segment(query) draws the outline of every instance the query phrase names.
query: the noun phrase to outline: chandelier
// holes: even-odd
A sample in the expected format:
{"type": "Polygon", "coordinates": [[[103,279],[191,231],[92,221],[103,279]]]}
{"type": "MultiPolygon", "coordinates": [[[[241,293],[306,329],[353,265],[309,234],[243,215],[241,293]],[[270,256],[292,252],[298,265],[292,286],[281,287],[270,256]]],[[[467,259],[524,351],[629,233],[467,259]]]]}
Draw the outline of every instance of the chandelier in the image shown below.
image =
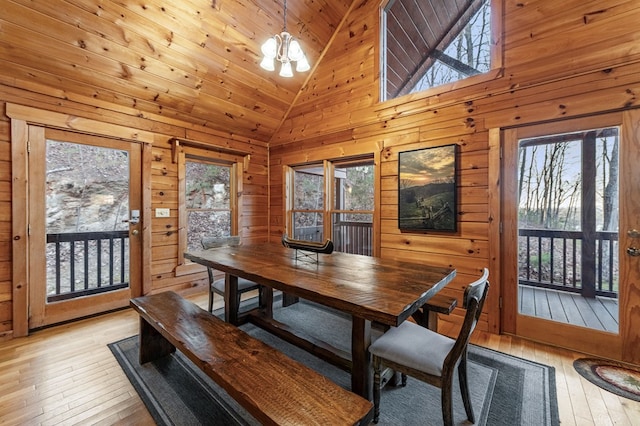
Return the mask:
{"type": "Polygon", "coordinates": [[[293,74],[291,62],[296,62],[296,72],[303,72],[309,70],[310,66],[298,42],[287,32],[286,23],[287,2],[284,0],[284,24],[282,32],[268,39],[261,47],[264,57],[260,64],[263,69],[270,71],[275,71],[275,60],[279,61],[281,64],[279,75],[283,77],[293,77],[293,74]]]}

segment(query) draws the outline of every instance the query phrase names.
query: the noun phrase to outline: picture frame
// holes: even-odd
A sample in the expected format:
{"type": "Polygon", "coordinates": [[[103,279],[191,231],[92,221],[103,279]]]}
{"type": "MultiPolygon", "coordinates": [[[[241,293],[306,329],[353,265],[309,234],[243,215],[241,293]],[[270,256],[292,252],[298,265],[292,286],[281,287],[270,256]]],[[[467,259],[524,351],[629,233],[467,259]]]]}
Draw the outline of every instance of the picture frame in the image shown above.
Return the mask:
{"type": "Polygon", "coordinates": [[[450,144],[441,146],[418,149],[399,153],[398,164],[398,226],[401,231],[432,231],[457,232],[457,144],[450,144]]]}

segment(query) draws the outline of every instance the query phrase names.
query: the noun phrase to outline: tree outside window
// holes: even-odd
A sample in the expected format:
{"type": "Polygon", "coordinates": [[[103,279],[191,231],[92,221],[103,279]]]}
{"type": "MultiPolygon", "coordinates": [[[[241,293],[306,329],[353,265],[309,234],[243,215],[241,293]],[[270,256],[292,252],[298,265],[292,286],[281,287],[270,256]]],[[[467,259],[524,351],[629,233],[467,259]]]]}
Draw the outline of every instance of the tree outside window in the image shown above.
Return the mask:
{"type": "Polygon", "coordinates": [[[232,225],[231,190],[231,165],[222,165],[187,159],[185,166],[185,200],[187,215],[187,251],[202,249],[201,241],[203,237],[222,237],[231,235],[232,225]]]}
{"type": "Polygon", "coordinates": [[[498,0],[476,0],[443,2],[434,0],[390,0],[382,11],[382,48],[381,57],[383,73],[381,80],[382,84],[382,100],[387,100],[483,74],[501,66],[494,51],[497,47],[493,40],[492,15],[499,13],[498,0]]]}

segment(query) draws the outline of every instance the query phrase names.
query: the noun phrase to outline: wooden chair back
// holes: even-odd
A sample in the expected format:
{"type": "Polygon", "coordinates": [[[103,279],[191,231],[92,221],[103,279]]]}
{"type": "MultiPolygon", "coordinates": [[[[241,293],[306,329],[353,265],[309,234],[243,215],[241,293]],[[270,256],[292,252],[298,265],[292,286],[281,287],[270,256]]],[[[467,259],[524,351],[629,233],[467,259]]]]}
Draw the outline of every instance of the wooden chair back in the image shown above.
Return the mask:
{"type": "Polygon", "coordinates": [[[465,353],[471,336],[476,326],[484,305],[490,284],[488,280],[489,270],[484,267],[483,275],[477,280],[469,284],[465,290],[463,302],[463,306],[466,310],[465,317],[459,334],[453,347],[446,358],[444,364],[443,369],[454,369],[461,356],[465,353]]]}

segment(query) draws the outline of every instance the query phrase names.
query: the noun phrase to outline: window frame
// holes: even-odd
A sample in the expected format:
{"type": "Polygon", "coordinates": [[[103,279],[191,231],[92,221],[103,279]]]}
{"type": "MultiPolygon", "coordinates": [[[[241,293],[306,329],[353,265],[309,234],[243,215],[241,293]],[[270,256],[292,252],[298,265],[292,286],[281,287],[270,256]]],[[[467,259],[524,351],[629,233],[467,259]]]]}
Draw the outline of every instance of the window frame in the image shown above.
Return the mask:
{"type": "Polygon", "coordinates": [[[323,232],[324,240],[332,238],[333,232],[332,218],[334,214],[346,213],[367,214],[372,215],[373,238],[371,250],[372,256],[376,256],[378,252],[378,239],[375,230],[379,221],[379,201],[377,197],[377,183],[379,179],[379,170],[375,156],[366,154],[343,159],[312,161],[307,163],[285,166],[284,170],[285,176],[285,234],[292,236],[295,212],[309,212],[322,214],[323,222],[323,232]],[[370,163],[373,167],[374,179],[373,183],[374,197],[373,210],[350,210],[338,209],[334,206],[335,192],[334,180],[335,176],[335,169],[344,164],[352,164],[357,162],[370,163]],[[323,208],[319,210],[294,209],[295,173],[300,167],[315,166],[323,168],[323,208]]]}
{"type": "Polygon", "coordinates": [[[463,79],[426,89],[418,92],[405,94],[387,100],[386,93],[386,47],[385,42],[386,34],[386,15],[385,10],[392,0],[386,0],[381,3],[379,10],[379,21],[378,54],[376,60],[379,78],[379,101],[394,104],[403,104],[410,100],[425,98],[487,82],[503,77],[504,73],[504,0],[490,0],[491,14],[491,34],[490,53],[491,67],[488,72],[471,76],[463,79]]]}
{"type": "Polygon", "coordinates": [[[235,236],[239,234],[239,223],[242,216],[241,208],[243,177],[244,168],[247,160],[245,156],[211,151],[204,149],[187,146],[181,146],[177,154],[178,194],[178,242],[177,265],[175,271],[176,276],[202,272],[206,270],[204,266],[190,261],[184,257],[184,253],[187,249],[188,221],[188,210],[186,206],[186,161],[190,159],[205,163],[226,166],[230,166],[230,206],[231,224],[230,235],[235,236]]]}

